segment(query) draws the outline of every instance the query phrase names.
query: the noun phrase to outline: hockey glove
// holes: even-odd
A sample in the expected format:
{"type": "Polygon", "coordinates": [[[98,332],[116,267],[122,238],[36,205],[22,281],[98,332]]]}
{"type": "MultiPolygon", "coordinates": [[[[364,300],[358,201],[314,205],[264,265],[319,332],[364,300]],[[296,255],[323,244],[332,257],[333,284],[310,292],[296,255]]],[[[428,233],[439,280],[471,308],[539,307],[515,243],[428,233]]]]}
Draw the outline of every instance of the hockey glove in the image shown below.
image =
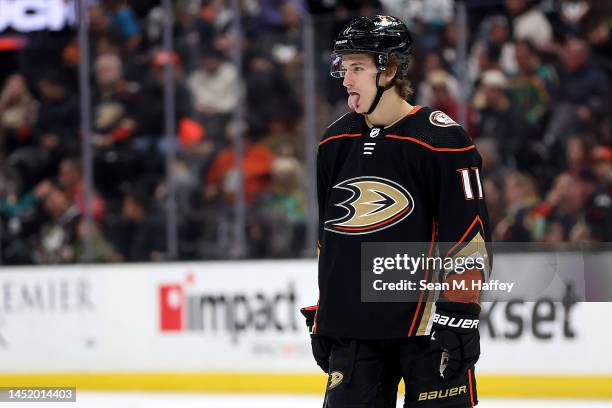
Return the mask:
{"type": "Polygon", "coordinates": [[[316,335],[314,332],[314,327],[315,317],[317,310],[317,306],[308,306],[300,309],[300,311],[306,319],[306,324],[310,334],[311,340],[311,345],[314,358],[317,364],[325,373],[329,373],[329,362],[331,351],[331,341],[329,337],[316,335]]]}
{"type": "Polygon", "coordinates": [[[437,302],[431,331],[430,344],[434,367],[441,378],[448,380],[462,374],[478,361],[480,353],[480,339],[478,330],[480,306],[474,303],[437,302]]]}

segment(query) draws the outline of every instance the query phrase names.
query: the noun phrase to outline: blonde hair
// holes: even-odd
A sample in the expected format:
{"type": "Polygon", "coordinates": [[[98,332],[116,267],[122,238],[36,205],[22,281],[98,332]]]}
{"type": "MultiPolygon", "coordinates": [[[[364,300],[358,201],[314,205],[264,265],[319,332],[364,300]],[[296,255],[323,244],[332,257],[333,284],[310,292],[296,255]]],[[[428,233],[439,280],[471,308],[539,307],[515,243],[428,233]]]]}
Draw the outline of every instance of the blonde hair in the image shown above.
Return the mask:
{"type": "Polygon", "coordinates": [[[388,64],[388,68],[396,68],[396,72],[395,77],[393,81],[395,89],[402,99],[406,100],[410,96],[414,93],[414,91],[411,82],[406,78],[401,76],[401,61],[400,57],[395,54],[391,54],[389,58],[388,64]]]}

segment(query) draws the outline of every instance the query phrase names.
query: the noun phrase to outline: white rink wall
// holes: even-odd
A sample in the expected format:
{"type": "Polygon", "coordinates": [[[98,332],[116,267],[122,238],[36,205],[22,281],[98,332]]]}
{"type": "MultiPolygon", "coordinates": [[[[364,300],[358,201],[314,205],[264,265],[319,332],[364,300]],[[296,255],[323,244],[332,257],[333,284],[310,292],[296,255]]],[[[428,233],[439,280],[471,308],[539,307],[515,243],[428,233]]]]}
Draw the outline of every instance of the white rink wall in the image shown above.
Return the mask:
{"type": "MultiPolygon", "coordinates": [[[[267,375],[313,377],[318,383],[320,375],[311,357],[308,336],[298,307],[317,303],[316,260],[294,260],[290,261],[256,261],[150,264],[84,265],[49,267],[3,267],[0,272],[0,380],[7,382],[25,381],[32,385],[53,377],[122,373],[128,375],[176,373],[205,373],[204,381],[216,378],[204,390],[231,390],[232,375],[263,378],[267,375]]],[[[609,351],[611,303],[576,303],[569,306],[544,300],[535,302],[487,303],[482,306],[487,321],[481,327],[483,353],[477,367],[479,379],[495,395],[511,383],[518,393],[525,382],[541,379],[543,384],[557,384],[540,387],[546,395],[571,383],[589,384],[595,382],[597,386],[582,391],[581,396],[612,397],[612,355],[609,351]]],[[[105,388],[101,382],[92,381],[92,388],[105,388]]],[[[144,387],[141,379],[135,382],[134,388],[144,387]]],[[[291,391],[278,381],[280,391],[291,391]]]]}

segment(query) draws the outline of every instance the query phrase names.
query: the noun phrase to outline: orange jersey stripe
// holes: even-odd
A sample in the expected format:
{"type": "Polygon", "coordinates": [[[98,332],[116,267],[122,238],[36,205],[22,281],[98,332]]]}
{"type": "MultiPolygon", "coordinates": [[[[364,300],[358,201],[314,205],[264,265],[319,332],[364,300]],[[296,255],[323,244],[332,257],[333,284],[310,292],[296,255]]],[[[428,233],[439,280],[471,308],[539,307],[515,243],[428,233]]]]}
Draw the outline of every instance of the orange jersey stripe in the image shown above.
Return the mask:
{"type": "Polygon", "coordinates": [[[360,133],[356,133],[354,134],[342,134],[331,136],[319,142],[319,146],[331,140],[339,138],[350,137],[358,137],[363,135],[360,133]]]}
{"type": "Polygon", "coordinates": [[[463,242],[476,223],[477,222],[479,223],[483,232],[484,232],[484,227],[482,221],[479,216],[476,216],[470,225],[459,240],[448,250],[445,256],[448,257],[457,246],[463,242]]]}
{"type": "Polygon", "coordinates": [[[417,113],[422,107],[421,105],[415,105],[413,108],[406,116],[409,116],[417,113]]]}
{"type": "MultiPolygon", "coordinates": [[[[415,114],[423,107],[419,105],[415,105],[411,110],[411,111],[399,119],[388,125],[384,126],[384,130],[385,129],[389,128],[405,118],[415,114]]],[[[367,125],[371,128],[376,127],[381,127],[379,126],[375,126],[368,120],[367,116],[364,116],[367,125]]]]}
{"type": "Polygon", "coordinates": [[[317,334],[318,325],[317,324],[318,310],[320,298],[319,300],[318,298],[316,308],[317,308],[315,313],[313,327],[313,334],[317,334]]]}
{"type": "Polygon", "coordinates": [[[410,141],[414,142],[434,151],[451,152],[461,152],[470,150],[475,148],[475,145],[468,146],[463,148],[437,148],[430,145],[422,141],[412,137],[389,134],[384,137],[390,138],[410,141]]]}

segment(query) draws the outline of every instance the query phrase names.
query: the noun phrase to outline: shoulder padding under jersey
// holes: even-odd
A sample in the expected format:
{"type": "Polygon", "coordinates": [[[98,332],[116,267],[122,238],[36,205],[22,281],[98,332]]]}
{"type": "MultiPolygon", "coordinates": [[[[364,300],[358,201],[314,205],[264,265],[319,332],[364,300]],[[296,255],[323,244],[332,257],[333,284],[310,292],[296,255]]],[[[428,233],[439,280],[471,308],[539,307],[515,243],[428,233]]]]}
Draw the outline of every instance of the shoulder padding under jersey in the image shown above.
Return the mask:
{"type": "Polygon", "coordinates": [[[385,136],[388,138],[398,140],[408,141],[417,143],[432,150],[443,151],[460,151],[473,149],[474,145],[464,129],[443,112],[438,110],[435,111],[430,108],[423,107],[406,120],[400,122],[385,136]]]}
{"type": "Polygon", "coordinates": [[[359,134],[362,132],[363,122],[362,116],[359,114],[351,111],[341,116],[329,125],[324,134],[321,141],[328,139],[335,136],[351,134],[359,134]]]}

